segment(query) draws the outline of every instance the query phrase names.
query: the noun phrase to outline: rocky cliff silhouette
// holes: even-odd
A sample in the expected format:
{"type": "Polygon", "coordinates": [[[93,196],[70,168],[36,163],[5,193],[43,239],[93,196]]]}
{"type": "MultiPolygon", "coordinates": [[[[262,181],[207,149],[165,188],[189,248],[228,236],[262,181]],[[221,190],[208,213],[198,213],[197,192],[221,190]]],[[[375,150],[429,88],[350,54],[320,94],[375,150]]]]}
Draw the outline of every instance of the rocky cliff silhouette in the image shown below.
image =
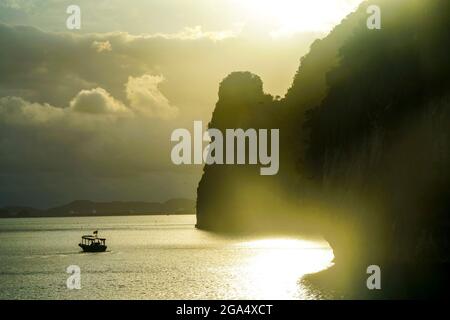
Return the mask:
{"type": "Polygon", "coordinates": [[[209,127],[218,128],[279,128],[281,141],[280,172],[275,178],[260,177],[256,168],[214,165],[206,166],[198,190],[197,206],[198,226],[205,229],[227,231],[243,230],[292,231],[298,228],[311,228],[322,233],[334,250],[336,266],[351,265],[356,278],[365,276],[365,267],[373,263],[385,268],[393,288],[397,286],[397,278],[410,285],[409,292],[415,292],[424,283],[410,280],[418,275],[434,288],[445,281],[444,269],[450,258],[450,39],[450,2],[443,0],[395,0],[365,1],[326,37],[313,43],[310,52],[304,57],[291,87],[283,99],[277,100],[263,93],[261,79],[249,73],[232,73],[220,86],[219,99],[209,127]],[[368,30],[366,8],[371,4],[380,6],[382,13],[382,30],[368,30]]]}

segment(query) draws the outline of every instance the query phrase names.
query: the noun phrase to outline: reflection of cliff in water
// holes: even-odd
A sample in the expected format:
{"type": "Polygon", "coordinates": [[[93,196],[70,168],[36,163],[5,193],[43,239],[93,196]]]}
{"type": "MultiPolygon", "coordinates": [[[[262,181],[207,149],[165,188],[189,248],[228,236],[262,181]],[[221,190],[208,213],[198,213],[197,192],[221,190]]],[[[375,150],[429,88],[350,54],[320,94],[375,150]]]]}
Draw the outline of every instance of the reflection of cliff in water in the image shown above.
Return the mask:
{"type": "Polygon", "coordinates": [[[325,236],[333,248],[340,275],[346,272],[356,278],[366,278],[365,269],[370,263],[385,266],[387,278],[396,280],[385,282],[384,289],[395,297],[398,288],[409,282],[405,295],[417,292],[418,285],[429,284],[433,288],[444,279],[439,276],[449,259],[450,163],[449,153],[450,115],[450,46],[448,32],[450,25],[450,4],[444,0],[422,1],[418,0],[380,1],[376,3],[382,8],[382,30],[368,30],[366,26],[366,3],[362,4],[358,11],[350,15],[324,39],[313,43],[309,54],[304,57],[292,85],[284,99],[278,100],[264,94],[261,79],[249,73],[233,73],[221,83],[218,100],[210,125],[214,128],[280,128],[280,173],[273,177],[260,176],[256,166],[206,166],[198,190],[197,209],[199,228],[226,231],[286,231],[318,230],[325,236]],[[419,280],[411,282],[411,276],[419,280]],[[413,268],[420,261],[420,267],[413,268]]]}

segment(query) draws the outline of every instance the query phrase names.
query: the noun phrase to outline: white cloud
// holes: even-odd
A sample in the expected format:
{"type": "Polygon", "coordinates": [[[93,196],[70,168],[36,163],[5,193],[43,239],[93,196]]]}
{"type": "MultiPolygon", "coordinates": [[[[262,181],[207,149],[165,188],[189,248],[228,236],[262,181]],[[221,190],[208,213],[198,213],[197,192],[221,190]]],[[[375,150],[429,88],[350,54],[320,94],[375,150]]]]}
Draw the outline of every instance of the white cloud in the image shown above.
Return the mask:
{"type": "Polygon", "coordinates": [[[97,114],[126,113],[130,111],[126,108],[124,104],[113,97],[105,90],[101,88],[96,88],[91,90],[83,90],[76,95],[74,99],[70,102],[70,106],[74,111],[82,113],[97,114]]]}
{"type": "Polygon", "coordinates": [[[108,41],[94,41],[92,44],[92,48],[93,48],[99,53],[105,52],[112,51],[112,47],[111,43],[107,40],[108,41]]]}
{"type": "Polygon", "coordinates": [[[216,41],[224,40],[228,38],[232,38],[238,36],[242,30],[234,30],[212,31],[203,31],[202,26],[196,26],[194,27],[186,27],[181,31],[176,33],[170,34],[166,34],[158,33],[152,36],[155,37],[161,37],[167,39],[193,40],[201,39],[205,38],[216,41]]]}
{"type": "Polygon", "coordinates": [[[4,156],[0,157],[0,172],[61,172],[92,176],[113,177],[128,177],[168,168],[172,165],[163,154],[170,154],[170,127],[180,125],[159,120],[173,118],[179,110],[171,106],[167,98],[159,91],[158,86],[163,80],[163,76],[152,76],[147,74],[140,77],[130,77],[126,85],[126,96],[129,106],[114,97],[103,88],[97,88],[79,91],[70,101],[69,107],[62,108],[46,103],[39,103],[15,96],[0,97],[0,149],[4,156]]]}
{"type": "Polygon", "coordinates": [[[161,154],[169,154],[170,142],[168,138],[169,134],[160,120],[133,116],[133,112],[116,100],[103,89],[98,88],[91,90],[83,90],[73,99],[70,107],[60,108],[47,104],[34,103],[19,97],[0,97],[0,149],[2,153],[0,160],[0,173],[16,171],[51,172],[58,172],[114,177],[129,176],[154,171],[171,165],[161,154]]]}
{"type": "Polygon", "coordinates": [[[71,100],[68,108],[60,108],[47,103],[42,103],[30,102],[23,98],[15,96],[0,97],[0,122],[7,124],[41,124],[50,122],[54,120],[64,120],[71,123],[78,122],[83,116],[82,121],[97,121],[102,118],[108,121],[124,117],[138,116],[158,119],[173,119],[179,112],[178,108],[171,105],[169,101],[159,89],[159,84],[164,81],[164,77],[146,74],[140,77],[129,77],[128,81],[125,85],[126,89],[126,97],[128,100],[129,106],[112,96],[109,92],[104,89],[99,87],[92,89],[80,90],[71,100]]]}
{"type": "Polygon", "coordinates": [[[166,119],[174,118],[178,113],[178,108],[171,105],[168,100],[158,88],[159,84],[164,81],[163,76],[154,76],[147,74],[140,77],[129,77],[126,86],[126,91],[127,99],[129,100],[131,109],[136,112],[151,117],[166,119]]]}

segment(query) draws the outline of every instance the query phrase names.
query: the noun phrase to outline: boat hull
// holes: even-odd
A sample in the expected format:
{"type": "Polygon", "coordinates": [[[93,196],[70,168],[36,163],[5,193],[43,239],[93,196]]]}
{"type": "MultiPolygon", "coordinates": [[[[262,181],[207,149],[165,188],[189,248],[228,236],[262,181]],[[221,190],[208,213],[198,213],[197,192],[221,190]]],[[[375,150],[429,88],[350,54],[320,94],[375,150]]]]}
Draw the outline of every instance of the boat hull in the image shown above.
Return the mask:
{"type": "Polygon", "coordinates": [[[102,252],[106,251],[107,247],[106,245],[97,244],[93,245],[89,245],[83,244],[80,243],[79,245],[83,250],[85,252],[102,252]]]}

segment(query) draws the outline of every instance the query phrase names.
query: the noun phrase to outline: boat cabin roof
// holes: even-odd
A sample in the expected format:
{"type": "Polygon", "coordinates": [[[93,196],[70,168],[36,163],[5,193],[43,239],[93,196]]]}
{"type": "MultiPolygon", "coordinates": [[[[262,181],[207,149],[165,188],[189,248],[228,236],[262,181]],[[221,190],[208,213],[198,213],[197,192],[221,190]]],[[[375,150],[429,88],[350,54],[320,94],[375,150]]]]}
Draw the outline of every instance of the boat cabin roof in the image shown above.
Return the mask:
{"type": "Polygon", "coordinates": [[[103,238],[99,238],[91,235],[86,235],[82,236],[82,239],[89,240],[97,240],[95,239],[104,241],[107,239],[103,238]]]}

